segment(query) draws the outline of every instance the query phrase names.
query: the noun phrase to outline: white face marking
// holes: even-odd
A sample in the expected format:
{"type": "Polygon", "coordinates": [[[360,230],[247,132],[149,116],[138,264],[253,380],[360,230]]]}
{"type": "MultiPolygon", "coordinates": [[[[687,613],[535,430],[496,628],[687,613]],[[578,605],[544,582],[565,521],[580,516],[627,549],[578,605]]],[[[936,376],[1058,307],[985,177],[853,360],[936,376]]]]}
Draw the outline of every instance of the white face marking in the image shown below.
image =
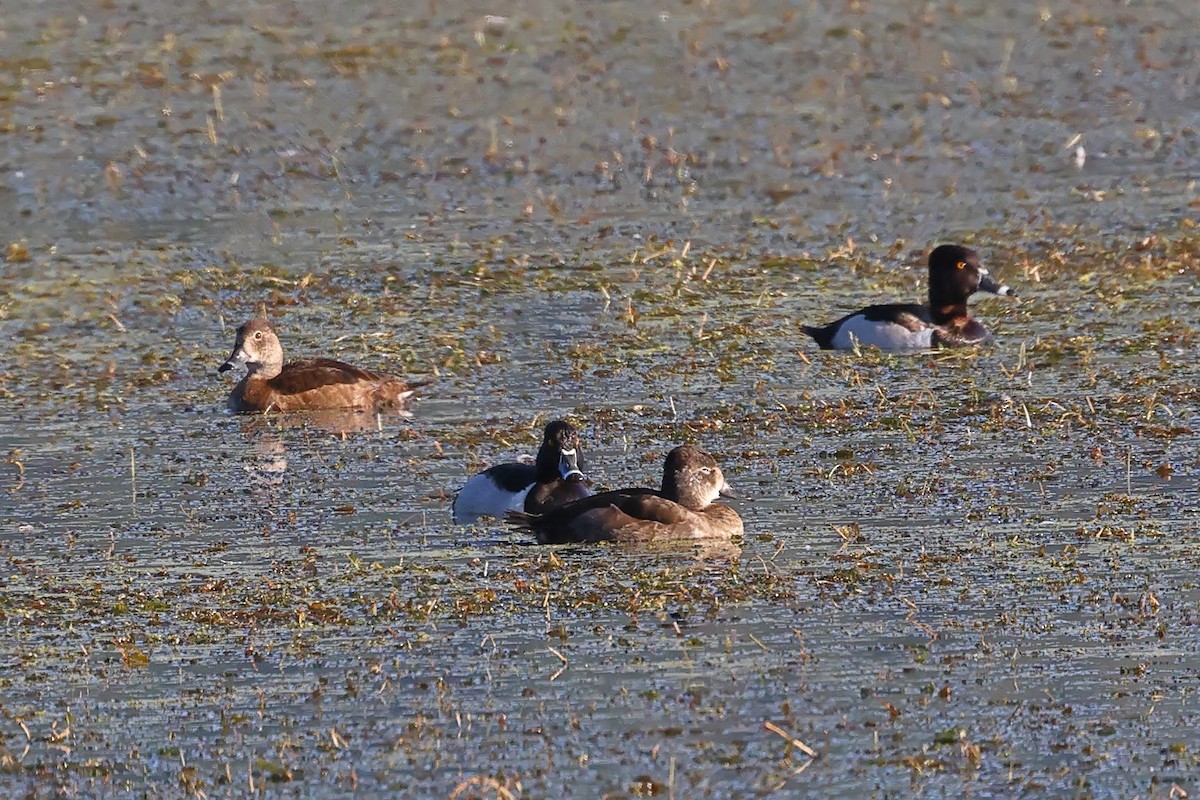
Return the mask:
{"type": "Polygon", "coordinates": [[[981,275],[988,275],[989,271],[985,268],[981,267],[978,268],[978,273],[981,275]]]}
{"type": "MultiPolygon", "coordinates": [[[[725,483],[723,477],[722,477],[712,483],[707,501],[708,504],[715,502],[719,499],[721,491],[725,483]]],[[[712,470],[708,470],[709,475],[705,477],[710,477],[712,470]]]]}
{"type": "Polygon", "coordinates": [[[565,480],[577,475],[581,480],[584,476],[581,470],[577,468],[576,455],[576,448],[560,450],[559,469],[560,476],[565,480]]]}
{"type": "Polygon", "coordinates": [[[914,332],[903,326],[892,322],[868,321],[860,313],[845,321],[838,329],[832,339],[833,348],[844,350],[853,349],[855,342],[862,347],[874,346],[882,350],[904,350],[929,349],[934,328],[926,327],[914,332]]]}
{"type": "Polygon", "coordinates": [[[499,486],[484,472],[472,477],[459,492],[453,503],[453,519],[456,524],[470,524],[482,516],[491,516],[501,520],[507,511],[524,511],[524,500],[533,487],[532,483],[519,492],[512,493],[506,491],[499,486]]]}

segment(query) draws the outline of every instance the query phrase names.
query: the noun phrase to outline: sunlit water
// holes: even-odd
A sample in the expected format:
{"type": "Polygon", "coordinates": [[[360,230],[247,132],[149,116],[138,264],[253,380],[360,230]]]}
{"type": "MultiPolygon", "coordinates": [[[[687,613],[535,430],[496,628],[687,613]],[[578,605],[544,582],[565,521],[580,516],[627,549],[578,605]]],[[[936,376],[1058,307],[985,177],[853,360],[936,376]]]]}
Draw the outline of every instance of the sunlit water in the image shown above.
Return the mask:
{"type": "Polygon", "coordinates": [[[3,590],[0,601],[0,794],[19,796],[588,797],[903,796],[1165,797],[1197,787],[1198,435],[1196,204],[1196,8],[1186,2],[1127,5],[1035,3],[529,4],[490,21],[468,5],[100,6],[43,3],[4,11],[0,97],[0,335],[3,590]],[[474,470],[533,450],[545,419],[567,415],[583,427],[589,476],[601,486],[654,483],[668,447],[690,440],[715,453],[741,497],[746,540],[708,549],[534,548],[500,524],[453,528],[448,499],[474,470]],[[412,419],[240,419],[222,411],[231,384],[215,375],[239,324],[265,303],[287,349],[434,380],[412,419]],[[926,248],[945,239],[970,240],[1023,301],[989,298],[973,307],[998,341],[980,354],[820,354],[799,330],[883,297],[921,298],[926,248]]]}

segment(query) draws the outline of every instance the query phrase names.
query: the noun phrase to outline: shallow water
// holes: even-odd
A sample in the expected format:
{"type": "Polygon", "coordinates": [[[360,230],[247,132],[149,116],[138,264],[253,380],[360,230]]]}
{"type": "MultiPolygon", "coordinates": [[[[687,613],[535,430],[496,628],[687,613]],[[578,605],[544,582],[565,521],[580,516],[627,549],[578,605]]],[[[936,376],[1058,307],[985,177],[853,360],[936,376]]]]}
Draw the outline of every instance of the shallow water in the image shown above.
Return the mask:
{"type": "Polygon", "coordinates": [[[244,4],[38,4],[5,11],[0,29],[0,245],[1,427],[0,794],[27,796],[555,797],[978,796],[1167,797],[1197,787],[1198,440],[1196,170],[1196,9],[1192,3],[968,3],[525,3],[490,21],[468,4],[244,4]],[[452,528],[448,497],[474,470],[534,449],[544,420],[565,414],[581,423],[590,475],[601,486],[653,483],[669,446],[691,440],[713,452],[742,496],[745,541],[707,549],[533,548],[499,525],[452,528]],[[230,384],[215,374],[240,323],[262,302],[270,308],[286,348],[436,380],[412,420],[247,419],[222,412],[230,384]],[[798,329],[884,297],[920,297],[927,246],[945,239],[969,240],[1023,299],[984,298],[974,308],[998,340],[990,350],[905,356],[818,353],[798,329]],[[767,722],[816,751],[812,761],[767,722]]]}

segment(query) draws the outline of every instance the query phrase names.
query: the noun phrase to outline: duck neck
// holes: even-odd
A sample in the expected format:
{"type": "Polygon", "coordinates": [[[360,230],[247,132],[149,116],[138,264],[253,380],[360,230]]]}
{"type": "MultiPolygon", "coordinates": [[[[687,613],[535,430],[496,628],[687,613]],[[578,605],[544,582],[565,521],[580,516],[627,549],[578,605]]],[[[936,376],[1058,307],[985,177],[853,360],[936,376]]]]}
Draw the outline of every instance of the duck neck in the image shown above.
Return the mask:
{"type": "Polygon", "coordinates": [[[278,376],[282,371],[282,357],[277,358],[273,358],[247,365],[248,375],[256,379],[269,380],[278,376]]]}
{"type": "Polygon", "coordinates": [[[702,510],[710,504],[710,500],[698,485],[680,485],[674,481],[669,482],[665,481],[660,494],[666,499],[693,510],[702,510]]]}
{"type": "Polygon", "coordinates": [[[559,462],[561,458],[556,451],[548,447],[541,447],[538,452],[535,464],[536,475],[538,483],[550,483],[560,478],[559,462]]]}
{"type": "Polygon", "coordinates": [[[939,302],[931,297],[930,308],[931,317],[934,323],[940,325],[944,324],[954,319],[968,317],[967,306],[966,302],[939,302]]]}

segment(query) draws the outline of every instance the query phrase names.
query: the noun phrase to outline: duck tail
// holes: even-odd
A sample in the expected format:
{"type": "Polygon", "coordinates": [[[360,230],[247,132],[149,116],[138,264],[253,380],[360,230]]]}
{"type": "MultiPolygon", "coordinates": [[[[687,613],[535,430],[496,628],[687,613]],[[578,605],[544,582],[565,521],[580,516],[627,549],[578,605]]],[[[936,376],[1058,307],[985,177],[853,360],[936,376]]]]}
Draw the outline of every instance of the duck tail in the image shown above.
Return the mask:
{"type": "Polygon", "coordinates": [[[376,404],[378,408],[397,412],[405,416],[412,416],[406,409],[417,390],[430,384],[426,381],[409,383],[398,379],[391,379],[381,384],[376,393],[376,404]]]}
{"type": "Polygon", "coordinates": [[[819,327],[802,324],[800,329],[814,340],[821,349],[831,349],[832,345],[831,341],[832,337],[832,333],[828,326],[819,327]]]}
{"type": "Polygon", "coordinates": [[[538,524],[544,515],[511,510],[505,513],[505,520],[508,525],[515,530],[535,537],[539,544],[552,543],[552,539],[538,524]]]}
{"type": "Polygon", "coordinates": [[[527,513],[528,512],[510,510],[505,513],[505,522],[511,527],[516,530],[527,533],[534,533],[533,524],[540,515],[527,513]]]}

